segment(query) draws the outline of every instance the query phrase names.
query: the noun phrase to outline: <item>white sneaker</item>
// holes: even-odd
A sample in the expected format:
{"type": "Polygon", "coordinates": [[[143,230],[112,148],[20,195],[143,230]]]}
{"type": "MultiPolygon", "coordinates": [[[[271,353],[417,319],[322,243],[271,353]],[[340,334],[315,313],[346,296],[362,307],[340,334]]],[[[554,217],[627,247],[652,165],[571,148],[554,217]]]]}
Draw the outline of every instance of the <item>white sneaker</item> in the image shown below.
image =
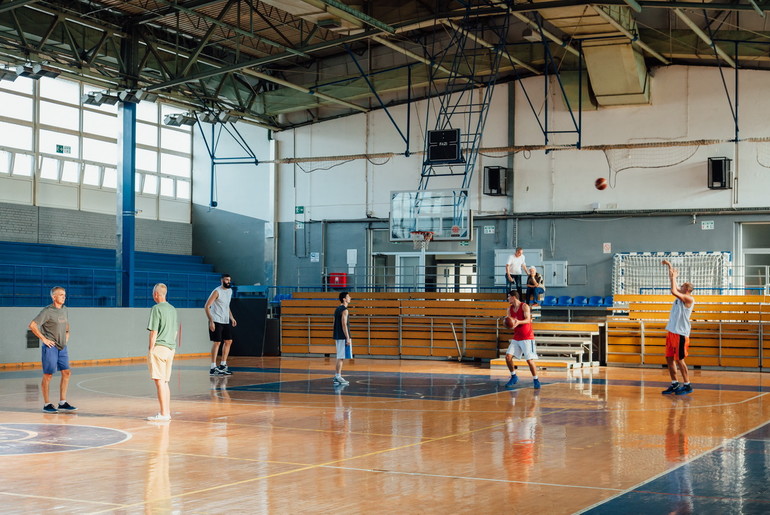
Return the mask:
{"type": "Polygon", "coordinates": [[[333,380],[333,381],[335,384],[344,385],[349,385],[349,381],[346,380],[340,376],[335,376],[333,380]]]}
{"type": "Polygon", "coordinates": [[[168,421],[172,420],[170,416],[164,416],[159,413],[155,415],[148,417],[147,418],[148,421],[159,422],[168,421]]]}

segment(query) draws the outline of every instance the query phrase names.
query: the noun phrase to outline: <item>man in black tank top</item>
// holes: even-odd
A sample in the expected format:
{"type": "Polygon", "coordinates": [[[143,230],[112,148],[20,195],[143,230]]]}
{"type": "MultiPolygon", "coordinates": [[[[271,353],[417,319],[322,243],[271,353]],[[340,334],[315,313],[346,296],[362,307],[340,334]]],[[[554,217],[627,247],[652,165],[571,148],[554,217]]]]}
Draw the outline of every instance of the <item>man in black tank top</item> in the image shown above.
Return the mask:
{"type": "Polygon", "coordinates": [[[335,375],[333,381],[335,385],[346,385],[350,383],[342,377],[341,373],[344,359],[352,359],[352,340],[349,326],[348,307],[351,299],[348,292],[340,292],[339,299],[341,303],[336,309],[334,315],[333,338],[335,341],[337,357],[335,369],[335,375]]]}

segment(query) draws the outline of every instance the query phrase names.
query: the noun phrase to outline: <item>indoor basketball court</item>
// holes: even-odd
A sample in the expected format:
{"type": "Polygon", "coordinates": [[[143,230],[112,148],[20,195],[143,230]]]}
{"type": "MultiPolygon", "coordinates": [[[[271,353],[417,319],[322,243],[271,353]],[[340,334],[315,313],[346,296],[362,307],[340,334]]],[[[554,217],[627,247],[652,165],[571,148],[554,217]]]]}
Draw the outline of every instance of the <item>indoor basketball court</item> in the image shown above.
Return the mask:
{"type": "Polygon", "coordinates": [[[759,513],[768,510],[767,481],[770,475],[764,453],[769,442],[767,380],[762,374],[693,371],[694,396],[665,396],[660,393],[668,384],[664,370],[609,368],[541,372],[542,390],[534,390],[525,370],[515,388],[504,387],[508,374],[465,363],[357,359],[345,370],[350,386],[334,386],[331,381],[333,364],[329,359],[243,358],[233,361],[233,376],[208,377],[204,360],[177,359],[172,380],[172,422],[148,422],[143,419],[157,407],[144,364],[74,368],[69,398],[79,409],[75,413],[40,414],[38,396],[39,370],[7,370],[2,373],[1,457],[6,471],[2,491],[4,513],[193,513],[219,511],[242,513],[314,513],[334,511],[387,513],[488,512],[529,513],[759,513]]]}

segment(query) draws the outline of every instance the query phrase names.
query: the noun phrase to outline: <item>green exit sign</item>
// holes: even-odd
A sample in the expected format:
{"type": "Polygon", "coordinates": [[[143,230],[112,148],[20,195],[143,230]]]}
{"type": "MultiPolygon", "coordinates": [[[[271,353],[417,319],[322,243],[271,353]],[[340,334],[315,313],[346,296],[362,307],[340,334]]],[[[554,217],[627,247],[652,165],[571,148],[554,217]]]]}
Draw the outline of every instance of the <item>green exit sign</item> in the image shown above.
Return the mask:
{"type": "Polygon", "coordinates": [[[61,145],[56,144],[56,153],[63,154],[70,154],[71,152],[71,146],[61,145]]]}
{"type": "Polygon", "coordinates": [[[295,206],[295,214],[304,214],[304,206],[295,206]]]}

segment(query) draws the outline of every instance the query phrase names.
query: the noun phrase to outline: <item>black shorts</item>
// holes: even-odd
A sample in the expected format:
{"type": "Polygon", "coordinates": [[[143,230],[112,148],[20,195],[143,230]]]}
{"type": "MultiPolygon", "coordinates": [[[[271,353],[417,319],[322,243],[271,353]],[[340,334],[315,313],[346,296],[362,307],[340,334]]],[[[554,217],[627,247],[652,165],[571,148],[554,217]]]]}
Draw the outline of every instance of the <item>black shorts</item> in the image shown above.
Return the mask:
{"type": "Polygon", "coordinates": [[[214,331],[209,330],[210,342],[219,342],[228,341],[232,340],[232,326],[230,323],[224,324],[214,322],[215,327],[214,331]]]}

